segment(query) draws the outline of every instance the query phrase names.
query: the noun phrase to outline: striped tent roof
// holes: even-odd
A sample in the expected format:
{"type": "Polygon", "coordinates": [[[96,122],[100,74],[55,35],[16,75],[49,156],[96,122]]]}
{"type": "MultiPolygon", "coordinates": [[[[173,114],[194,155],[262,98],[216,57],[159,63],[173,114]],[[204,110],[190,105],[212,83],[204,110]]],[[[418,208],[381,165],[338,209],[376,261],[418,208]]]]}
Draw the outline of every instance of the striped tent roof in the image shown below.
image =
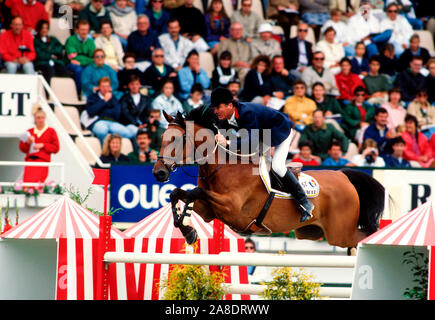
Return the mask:
{"type": "MultiPolygon", "coordinates": [[[[64,196],[8,231],[1,235],[2,238],[27,239],[55,239],[64,238],[87,239],[99,239],[99,218],[95,215],[68,197],[64,196]]],[[[111,233],[112,238],[117,239],[125,239],[126,237],[123,233],[115,228],[112,228],[111,233]]]]}
{"type": "Polygon", "coordinates": [[[435,206],[432,200],[428,200],[428,201],[410,212],[404,215],[392,223],[366,238],[359,243],[365,244],[388,245],[421,246],[435,246],[435,206]]]}
{"type": "MultiPolygon", "coordinates": [[[[180,239],[184,241],[184,237],[179,229],[174,227],[173,220],[173,216],[170,202],[164,206],[123,232],[129,237],[134,238],[157,238],[180,239]]],[[[191,226],[196,229],[199,239],[208,239],[213,238],[213,222],[207,223],[195,212],[193,212],[191,218],[191,226]]],[[[232,230],[225,226],[224,233],[224,237],[230,239],[242,239],[242,237],[232,230]]],[[[184,208],[184,204],[181,200],[179,203],[182,211],[184,208]]]]}

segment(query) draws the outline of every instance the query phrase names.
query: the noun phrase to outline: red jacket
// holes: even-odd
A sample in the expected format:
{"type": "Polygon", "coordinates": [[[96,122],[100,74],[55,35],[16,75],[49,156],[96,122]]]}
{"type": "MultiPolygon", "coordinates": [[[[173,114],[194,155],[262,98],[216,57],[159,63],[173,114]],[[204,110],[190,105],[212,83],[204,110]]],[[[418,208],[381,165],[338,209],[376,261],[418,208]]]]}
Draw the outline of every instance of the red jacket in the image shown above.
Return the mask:
{"type": "Polygon", "coordinates": [[[0,51],[1,57],[3,61],[10,62],[21,56],[21,52],[17,49],[20,45],[24,45],[31,50],[22,54],[32,62],[36,57],[34,46],[33,37],[30,32],[26,30],[22,30],[21,34],[17,36],[14,35],[11,30],[7,30],[0,35],[0,51]]]}
{"type": "Polygon", "coordinates": [[[305,161],[298,157],[292,159],[292,162],[298,162],[303,164],[303,166],[317,166],[320,164],[313,158],[312,157],[309,161],[305,161]]]}
{"type": "Polygon", "coordinates": [[[429,159],[427,163],[419,162],[423,167],[427,167],[427,165],[431,163],[432,153],[431,146],[428,141],[425,135],[420,132],[418,134],[418,146],[420,153],[419,155],[415,153],[412,149],[412,138],[410,134],[406,131],[404,131],[401,136],[405,142],[405,149],[403,155],[404,159],[409,161],[411,160],[418,161],[418,156],[422,155],[426,155],[429,159]]]}
{"type": "Polygon", "coordinates": [[[31,135],[35,137],[35,143],[44,143],[44,147],[37,152],[33,153],[29,153],[30,148],[30,144],[26,142],[20,141],[19,145],[19,149],[24,153],[26,153],[25,161],[32,161],[30,157],[31,155],[37,157],[45,162],[51,162],[51,153],[57,153],[59,150],[59,142],[58,137],[56,131],[52,128],[48,127],[40,137],[38,138],[34,132],[34,128],[27,130],[31,135]]]}
{"type": "Polygon", "coordinates": [[[39,20],[44,20],[49,21],[49,17],[47,12],[44,6],[41,2],[37,1],[33,4],[25,4],[23,0],[6,0],[5,4],[11,9],[12,16],[19,16],[23,19],[24,25],[24,29],[31,29],[35,30],[37,24],[39,20]]]}
{"type": "Polygon", "coordinates": [[[365,87],[364,83],[358,75],[354,73],[350,73],[348,76],[343,75],[341,72],[335,75],[337,86],[337,87],[340,93],[340,96],[336,98],[338,99],[353,100],[354,98],[354,90],[359,86],[365,87]]]}

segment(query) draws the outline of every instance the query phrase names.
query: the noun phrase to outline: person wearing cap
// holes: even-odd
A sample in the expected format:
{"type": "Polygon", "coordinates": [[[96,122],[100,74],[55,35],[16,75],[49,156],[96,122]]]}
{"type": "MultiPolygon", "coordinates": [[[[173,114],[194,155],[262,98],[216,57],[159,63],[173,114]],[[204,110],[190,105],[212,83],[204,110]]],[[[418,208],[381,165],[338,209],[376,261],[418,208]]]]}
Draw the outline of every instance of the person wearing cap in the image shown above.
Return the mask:
{"type": "MultiPolygon", "coordinates": [[[[285,192],[291,193],[294,197],[301,213],[301,223],[311,218],[314,205],[308,200],[304,191],[296,178],[291,171],[288,170],[285,164],[287,157],[291,141],[291,136],[292,124],[288,116],[274,109],[259,104],[240,102],[234,100],[233,95],[228,89],[220,87],[214,90],[211,94],[211,107],[220,121],[221,127],[225,129],[232,129],[237,130],[244,129],[248,131],[248,139],[253,136],[256,130],[270,130],[270,146],[274,148],[271,166],[272,187],[277,188],[281,188],[275,185],[282,185],[285,192]]],[[[251,142],[239,138],[235,141],[227,141],[226,137],[219,132],[216,136],[216,141],[220,144],[225,147],[233,143],[237,143],[237,149],[251,142]]]]}
{"type": "Polygon", "coordinates": [[[281,55],[282,51],[279,42],[272,38],[272,28],[271,24],[267,23],[262,23],[259,28],[258,31],[260,38],[256,38],[252,40],[250,47],[251,47],[251,57],[256,57],[259,55],[267,55],[271,59],[276,55],[281,55]]]}

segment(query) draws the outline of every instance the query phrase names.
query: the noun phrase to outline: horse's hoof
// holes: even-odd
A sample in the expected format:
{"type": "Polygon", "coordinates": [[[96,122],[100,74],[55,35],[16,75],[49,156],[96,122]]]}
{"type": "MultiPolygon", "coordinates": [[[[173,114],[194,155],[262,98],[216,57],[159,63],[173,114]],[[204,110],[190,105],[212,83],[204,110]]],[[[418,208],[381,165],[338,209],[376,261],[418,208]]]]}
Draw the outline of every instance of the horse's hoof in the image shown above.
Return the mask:
{"type": "Polygon", "coordinates": [[[356,256],[357,254],[357,248],[353,247],[349,247],[347,250],[347,256],[356,256]]]}
{"type": "Polygon", "coordinates": [[[189,245],[193,245],[197,240],[198,236],[196,230],[195,230],[192,228],[185,236],[186,243],[189,245]]]}

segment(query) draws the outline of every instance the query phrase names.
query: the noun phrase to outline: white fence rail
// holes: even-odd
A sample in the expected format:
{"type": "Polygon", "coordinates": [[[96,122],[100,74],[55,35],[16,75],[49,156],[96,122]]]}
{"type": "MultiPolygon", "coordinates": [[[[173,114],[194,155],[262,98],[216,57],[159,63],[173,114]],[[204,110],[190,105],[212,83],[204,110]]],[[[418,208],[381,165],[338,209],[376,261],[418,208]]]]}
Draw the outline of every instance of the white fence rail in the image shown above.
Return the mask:
{"type": "MultiPolygon", "coordinates": [[[[63,163],[49,162],[37,162],[15,161],[0,161],[0,167],[3,166],[9,167],[13,166],[42,167],[46,166],[47,167],[59,167],[60,169],[60,176],[59,183],[60,185],[64,185],[65,179],[65,164],[63,163]]],[[[18,182],[0,182],[0,186],[13,186],[18,182]]],[[[23,182],[22,185],[28,187],[33,186],[37,186],[40,184],[38,183],[31,183],[27,182],[27,183],[23,182]]]]}

